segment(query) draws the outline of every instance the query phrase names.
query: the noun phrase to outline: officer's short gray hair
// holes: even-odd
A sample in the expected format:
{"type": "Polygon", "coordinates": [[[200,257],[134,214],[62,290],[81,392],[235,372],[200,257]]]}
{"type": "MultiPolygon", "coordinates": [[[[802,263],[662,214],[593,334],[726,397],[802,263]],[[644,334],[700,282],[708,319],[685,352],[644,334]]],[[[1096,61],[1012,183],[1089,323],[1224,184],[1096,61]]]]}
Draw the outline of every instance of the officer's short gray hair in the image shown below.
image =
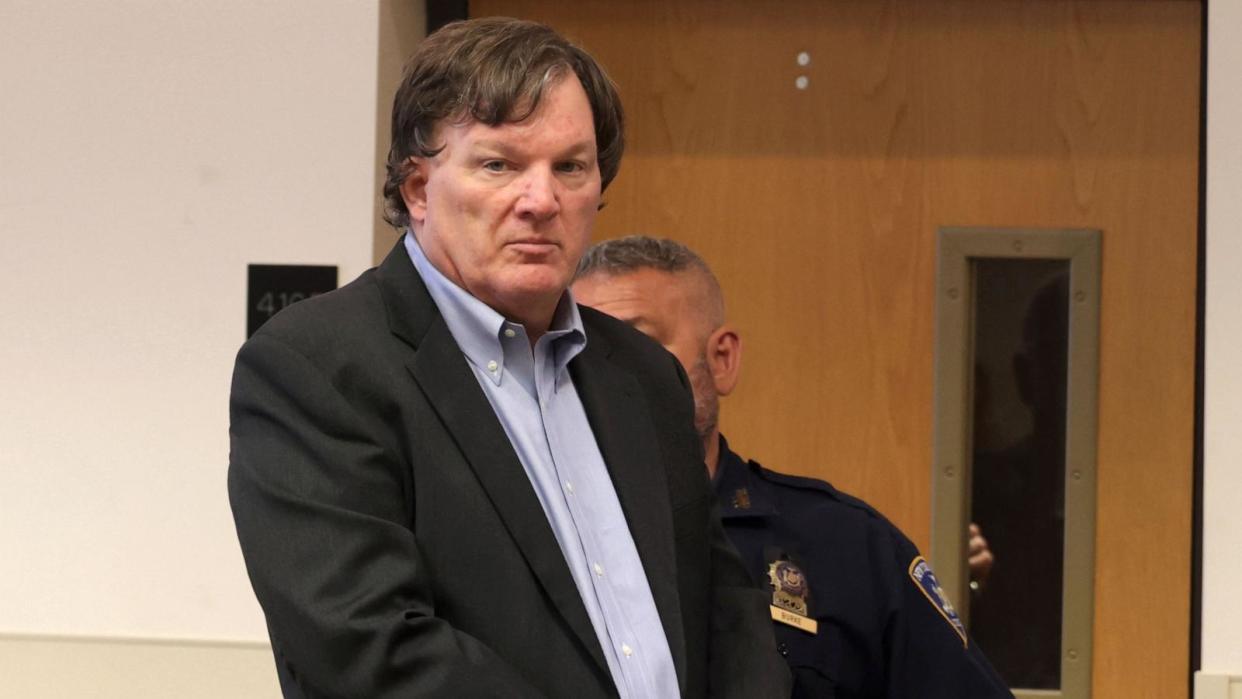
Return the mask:
{"type": "Polygon", "coordinates": [[[582,278],[593,274],[620,275],[647,269],[653,269],[669,273],[696,272],[704,283],[707,297],[709,320],[714,328],[724,323],[724,308],[723,295],[717,278],[703,259],[686,245],[673,240],[642,235],[632,235],[602,242],[590,247],[580,261],[575,278],[582,278]]]}

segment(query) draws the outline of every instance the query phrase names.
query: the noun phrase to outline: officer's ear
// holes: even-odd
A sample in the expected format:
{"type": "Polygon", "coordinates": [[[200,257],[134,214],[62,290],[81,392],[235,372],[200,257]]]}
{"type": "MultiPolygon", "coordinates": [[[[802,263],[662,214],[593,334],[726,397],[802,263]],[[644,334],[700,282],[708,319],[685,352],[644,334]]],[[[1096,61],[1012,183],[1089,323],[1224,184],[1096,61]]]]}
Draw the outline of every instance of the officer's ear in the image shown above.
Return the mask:
{"type": "Polygon", "coordinates": [[[742,355],[742,345],[740,337],[730,324],[726,323],[715,330],[708,336],[705,349],[705,358],[718,395],[727,396],[732,392],[739,378],[742,355]]]}

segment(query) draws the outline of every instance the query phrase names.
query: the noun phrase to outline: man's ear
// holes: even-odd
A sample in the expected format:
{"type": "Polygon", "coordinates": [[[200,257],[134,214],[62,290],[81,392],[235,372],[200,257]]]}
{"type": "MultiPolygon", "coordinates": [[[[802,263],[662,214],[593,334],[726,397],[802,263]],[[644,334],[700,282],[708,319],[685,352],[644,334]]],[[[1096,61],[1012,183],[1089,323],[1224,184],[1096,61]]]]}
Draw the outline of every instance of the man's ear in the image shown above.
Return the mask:
{"type": "Polygon", "coordinates": [[[739,378],[742,355],[742,343],[739,335],[727,322],[711,333],[706,341],[705,354],[706,362],[714,383],[718,395],[727,396],[732,392],[739,378]]]}
{"type": "Polygon", "coordinates": [[[429,159],[424,157],[411,156],[407,162],[408,174],[399,189],[411,220],[421,224],[426,218],[427,198],[426,188],[431,164],[429,159]]]}

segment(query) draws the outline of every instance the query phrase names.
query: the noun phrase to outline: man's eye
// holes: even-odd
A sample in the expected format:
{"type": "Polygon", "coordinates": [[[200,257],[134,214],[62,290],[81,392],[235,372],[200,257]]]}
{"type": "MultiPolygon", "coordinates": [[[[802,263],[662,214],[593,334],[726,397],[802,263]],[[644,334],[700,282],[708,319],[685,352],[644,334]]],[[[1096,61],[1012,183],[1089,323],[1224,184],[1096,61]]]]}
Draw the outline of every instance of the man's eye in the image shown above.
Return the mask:
{"type": "Polygon", "coordinates": [[[506,168],[506,163],[501,160],[487,160],[481,166],[486,170],[493,172],[503,172],[506,168]]]}
{"type": "Polygon", "coordinates": [[[580,163],[571,161],[558,164],[556,169],[560,172],[567,173],[576,173],[584,171],[585,167],[580,163]]]}

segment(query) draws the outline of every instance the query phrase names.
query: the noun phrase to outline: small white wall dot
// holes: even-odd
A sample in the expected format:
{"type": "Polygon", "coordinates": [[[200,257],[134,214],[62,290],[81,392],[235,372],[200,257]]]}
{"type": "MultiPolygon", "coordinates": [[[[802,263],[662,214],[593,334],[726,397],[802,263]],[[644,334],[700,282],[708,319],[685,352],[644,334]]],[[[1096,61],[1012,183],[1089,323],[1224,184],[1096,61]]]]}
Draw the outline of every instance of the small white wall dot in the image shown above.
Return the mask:
{"type": "Polygon", "coordinates": [[[809,84],[809,80],[807,76],[801,75],[796,78],[795,83],[795,87],[799,90],[806,90],[809,84]]]}
{"type": "Polygon", "coordinates": [[[810,64],[811,60],[810,54],[806,51],[802,51],[797,54],[796,61],[799,66],[806,66],[810,64]]]}

